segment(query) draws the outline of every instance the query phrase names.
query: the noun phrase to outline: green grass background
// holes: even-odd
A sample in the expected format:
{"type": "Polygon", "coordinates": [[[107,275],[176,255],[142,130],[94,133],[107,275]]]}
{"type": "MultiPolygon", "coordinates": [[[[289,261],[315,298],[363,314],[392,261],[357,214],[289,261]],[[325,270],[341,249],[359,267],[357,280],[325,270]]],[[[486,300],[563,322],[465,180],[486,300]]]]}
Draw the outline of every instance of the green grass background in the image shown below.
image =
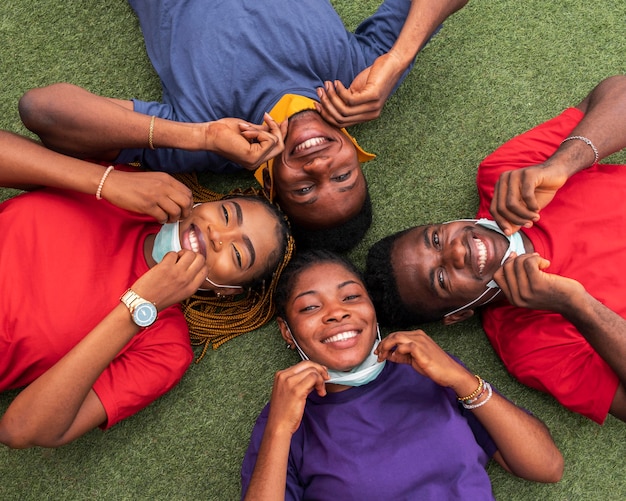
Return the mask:
{"type": "MultiPolygon", "coordinates": [[[[380,120],[353,128],[363,147],[380,155],[365,168],[374,204],[374,223],[364,242],[350,255],[362,267],[367,247],[382,236],[413,224],[472,216],[478,203],[473,180],[480,160],[507,139],[579,102],[600,79],[625,71],[626,3],[622,0],[525,0],[474,0],[452,18],[419,56],[416,67],[398,92],[388,101],[380,120]]],[[[95,430],[74,443],[58,449],[0,450],[0,499],[86,499],[233,500],[239,497],[239,467],[254,419],[268,398],[274,371],[297,361],[294,353],[286,350],[273,324],[229,342],[190,369],[179,386],[145,410],[105,432],[95,430]]],[[[27,89],[60,81],[73,82],[101,94],[124,98],[160,99],[160,86],[147,58],[136,19],[125,1],[65,0],[4,0],[0,9],[0,128],[25,134],[17,113],[17,100],[27,89]]],[[[498,500],[626,500],[626,425],[610,417],[602,427],[561,408],[552,398],[522,386],[506,373],[475,320],[451,327],[428,325],[425,329],[446,349],[461,357],[475,371],[494,383],[513,400],[535,412],[549,426],[566,459],[563,481],[555,485],[531,484],[507,474],[494,464],[488,468],[498,500]]],[[[336,0],[332,1],[350,29],[379,4],[372,0],[336,0]]],[[[244,175],[223,178],[209,177],[208,182],[218,190],[251,183],[251,178],[244,175]]],[[[0,395],[0,412],[6,408],[16,392],[0,395]]],[[[612,160],[626,163],[626,153],[618,153],[612,160]]],[[[30,314],[36,314],[37,305],[27,305],[30,314]]],[[[13,196],[13,191],[1,190],[2,197],[13,196]]]]}

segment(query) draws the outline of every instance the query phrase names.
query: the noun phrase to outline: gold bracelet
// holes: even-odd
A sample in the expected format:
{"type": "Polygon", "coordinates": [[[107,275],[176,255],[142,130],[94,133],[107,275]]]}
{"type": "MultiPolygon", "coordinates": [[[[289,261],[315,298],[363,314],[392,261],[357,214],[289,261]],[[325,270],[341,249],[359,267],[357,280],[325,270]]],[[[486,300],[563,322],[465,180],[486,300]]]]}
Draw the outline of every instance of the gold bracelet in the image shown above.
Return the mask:
{"type": "Polygon", "coordinates": [[[149,128],[148,143],[149,147],[151,150],[155,150],[155,148],[153,142],[154,126],[156,117],[152,114],[149,128]]]}
{"type": "Polygon", "coordinates": [[[475,375],[475,377],[478,381],[478,387],[472,393],[467,396],[463,397],[458,397],[459,402],[460,401],[465,401],[470,400],[474,398],[482,391],[483,385],[483,380],[479,375],[475,375]]]}
{"type": "Polygon", "coordinates": [[[114,166],[109,166],[105,171],[101,179],[98,187],[96,193],[96,198],[97,200],[101,200],[102,198],[101,194],[104,183],[111,171],[114,170],[114,166]]]}

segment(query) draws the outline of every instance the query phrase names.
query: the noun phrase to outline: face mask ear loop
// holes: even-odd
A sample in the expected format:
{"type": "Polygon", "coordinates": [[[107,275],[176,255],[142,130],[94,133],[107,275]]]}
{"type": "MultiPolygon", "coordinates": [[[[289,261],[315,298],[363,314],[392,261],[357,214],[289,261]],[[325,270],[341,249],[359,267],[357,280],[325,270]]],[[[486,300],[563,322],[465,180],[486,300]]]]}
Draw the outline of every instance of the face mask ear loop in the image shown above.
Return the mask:
{"type": "MultiPolygon", "coordinates": [[[[204,279],[211,284],[213,286],[217,288],[222,288],[239,289],[243,289],[243,287],[238,285],[232,285],[218,284],[214,282],[207,277],[204,279]]],[[[202,205],[202,203],[195,203],[192,208],[192,209],[197,207],[198,206],[202,205]]],[[[211,289],[206,289],[200,288],[197,290],[204,291],[211,291],[211,289]]]]}
{"type": "Polygon", "coordinates": [[[302,360],[309,360],[309,358],[300,347],[297,342],[289,326],[285,320],[285,325],[291,337],[302,360]]]}
{"type": "Polygon", "coordinates": [[[479,297],[463,306],[452,311],[443,316],[445,318],[456,313],[468,308],[473,305],[479,301],[489,292],[494,288],[498,289],[494,295],[487,301],[483,304],[487,304],[490,302],[499,294],[500,290],[496,285],[491,285],[491,281],[487,284],[487,288],[479,297]]]}

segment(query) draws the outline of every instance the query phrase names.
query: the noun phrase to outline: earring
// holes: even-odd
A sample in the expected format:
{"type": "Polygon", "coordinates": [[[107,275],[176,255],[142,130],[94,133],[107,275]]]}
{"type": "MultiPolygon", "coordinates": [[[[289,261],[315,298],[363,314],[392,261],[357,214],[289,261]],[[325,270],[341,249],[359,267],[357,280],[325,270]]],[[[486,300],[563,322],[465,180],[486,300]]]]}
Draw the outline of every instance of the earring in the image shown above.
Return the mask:
{"type": "Polygon", "coordinates": [[[218,291],[215,292],[217,298],[221,298],[222,296],[222,294],[218,291]]]}
{"type": "Polygon", "coordinates": [[[288,349],[292,349],[292,345],[288,343],[286,345],[287,350],[288,349]]]}

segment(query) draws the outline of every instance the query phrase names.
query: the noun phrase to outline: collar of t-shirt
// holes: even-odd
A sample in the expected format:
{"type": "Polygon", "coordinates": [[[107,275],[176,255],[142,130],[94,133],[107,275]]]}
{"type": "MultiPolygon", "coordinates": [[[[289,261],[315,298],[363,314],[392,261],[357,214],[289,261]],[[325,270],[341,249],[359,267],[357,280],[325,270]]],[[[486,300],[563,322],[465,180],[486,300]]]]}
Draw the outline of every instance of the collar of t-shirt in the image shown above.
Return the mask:
{"type": "MultiPolygon", "coordinates": [[[[286,94],[279,100],[269,113],[276,122],[280,123],[292,115],[303,110],[315,108],[315,100],[304,96],[291,94],[286,94]]],[[[273,175],[273,166],[274,160],[272,159],[260,166],[255,172],[255,177],[259,183],[264,189],[268,195],[272,202],[275,196],[275,187],[273,175]]],[[[367,152],[360,147],[355,139],[343,127],[341,130],[350,140],[355,145],[359,162],[363,163],[374,159],[375,155],[367,152]]]]}

